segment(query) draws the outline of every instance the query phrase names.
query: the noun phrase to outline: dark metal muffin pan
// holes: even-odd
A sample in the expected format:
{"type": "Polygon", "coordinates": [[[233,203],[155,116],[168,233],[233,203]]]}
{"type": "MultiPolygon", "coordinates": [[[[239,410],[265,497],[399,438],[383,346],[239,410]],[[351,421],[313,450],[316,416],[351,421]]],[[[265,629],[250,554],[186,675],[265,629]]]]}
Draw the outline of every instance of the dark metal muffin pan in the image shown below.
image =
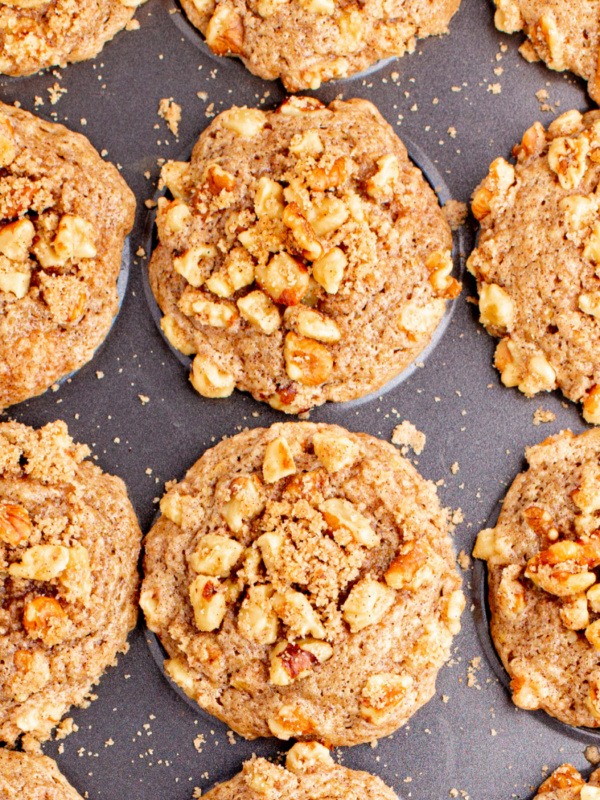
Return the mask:
{"type": "MultiPolygon", "coordinates": [[[[134,254],[144,244],[145,200],[155,196],[159,158],[175,157],[192,144],[214,114],[234,104],[271,107],[285,96],[280,82],[266,83],[247,72],[239,62],[216,58],[181,31],[185,22],[161,0],[150,0],[136,11],[141,30],[118,34],[96,59],[27,78],[0,80],[0,98],[86,134],[99,151],[105,149],[138,197],[138,215],[131,239],[134,254]],[[159,99],[167,97],[183,106],[178,141],[157,115],[159,99]],[[57,83],[69,91],[51,106],[47,89],[57,83]]],[[[493,513],[513,478],[524,467],[524,448],[562,429],[585,430],[578,408],[555,393],[530,399],[502,386],[491,363],[495,344],[477,322],[477,308],[466,299],[476,291],[469,275],[441,340],[417,369],[396,386],[361,404],[323,406],[311,413],[311,420],[333,422],[389,440],[394,426],[407,418],[428,436],[424,452],[413,460],[424,476],[438,482],[441,501],[465,516],[453,535],[456,551],[470,553],[477,533],[493,513]],[[554,422],[533,427],[534,411],[541,406],[557,415],[554,422]]],[[[11,408],[3,415],[36,426],[61,417],[76,439],[90,444],[99,465],[125,479],[143,529],[149,529],[166,480],[181,478],[207,447],[247,426],[265,426],[285,417],[242,393],[214,402],[198,396],[156,327],[144,295],[144,258],[135,256],[122,309],[105,344],[94,360],[58,390],[11,408]]],[[[453,198],[466,202],[496,156],[505,156],[537,118],[547,124],[554,114],[543,110],[535,92],[545,91],[555,112],[590,108],[583,81],[522,60],[517,51],[522,39],[501,34],[493,26],[493,6],[488,0],[463,0],[446,37],[419,41],[415,53],[388,64],[368,75],[325,85],[314,94],[327,103],[339,95],[372,100],[401,136],[416,144],[441,174],[453,198]]],[[[463,573],[467,600],[462,632],[455,640],[451,662],[439,672],[436,695],[399,732],[377,744],[335,751],[343,764],[376,773],[403,798],[502,800],[530,798],[547,769],[568,760],[584,772],[589,766],[583,751],[596,735],[548,723],[543,715],[515,709],[476,631],[482,596],[469,569],[463,573]]],[[[79,792],[94,800],[189,800],[195,787],[206,789],[232,776],[252,753],[276,757],[290,746],[272,739],[230,743],[226,726],[187,705],[168,684],[148,647],[142,621],[130,638],[131,648],[101,680],[90,708],[72,711],[79,731],[44,746],[79,792]]],[[[461,246],[467,254],[475,232],[469,227],[461,246]]]]}

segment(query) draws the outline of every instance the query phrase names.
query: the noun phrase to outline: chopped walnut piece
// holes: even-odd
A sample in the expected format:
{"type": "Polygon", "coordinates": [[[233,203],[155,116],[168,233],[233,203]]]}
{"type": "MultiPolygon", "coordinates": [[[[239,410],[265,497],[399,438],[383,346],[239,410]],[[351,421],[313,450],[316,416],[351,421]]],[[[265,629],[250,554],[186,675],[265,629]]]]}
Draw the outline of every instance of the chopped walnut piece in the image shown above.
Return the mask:
{"type": "Polygon", "coordinates": [[[237,624],[240,633],[248,639],[263,645],[273,644],[277,640],[279,623],[277,615],[272,607],[271,600],[275,589],[270,585],[266,584],[248,588],[247,595],[241,605],[238,613],[237,624]]]}
{"type": "Polygon", "coordinates": [[[55,545],[34,545],[23,552],[21,561],[10,564],[8,571],[12,577],[40,581],[49,581],[59,576],[67,566],[69,559],[69,551],[66,547],[55,545]]]}
{"type": "Polygon", "coordinates": [[[539,536],[546,535],[554,524],[554,520],[551,514],[545,509],[533,505],[524,509],[522,513],[528,526],[539,536]]]}
{"type": "Polygon", "coordinates": [[[414,681],[411,675],[399,675],[392,673],[379,673],[369,677],[362,691],[362,701],[360,707],[360,715],[374,725],[382,725],[393,711],[401,704],[414,681]]]}
{"type": "Polygon", "coordinates": [[[257,109],[249,109],[245,107],[231,109],[222,113],[218,118],[222,125],[227,129],[245,138],[251,138],[257,135],[265,126],[267,119],[266,115],[261,111],[257,109]]]}
{"type": "Polygon", "coordinates": [[[461,630],[460,617],[466,605],[466,600],[464,594],[461,590],[455,590],[450,595],[447,602],[446,607],[443,613],[443,617],[448,624],[449,631],[454,635],[458,634],[461,630]]]}
{"type": "Polygon", "coordinates": [[[193,355],[196,351],[196,346],[174,315],[168,314],[162,317],[160,325],[162,330],[170,344],[185,355],[193,355]]]}
{"type": "Polygon", "coordinates": [[[175,199],[187,199],[190,193],[190,166],[189,162],[167,161],[161,169],[159,188],[162,188],[161,184],[167,187],[175,199]]]}
{"type": "Polygon", "coordinates": [[[395,183],[399,177],[399,166],[397,156],[388,153],[377,161],[378,171],[367,181],[366,188],[367,194],[380,202],[384,202],[392,198],[395,183]]]}
{"type": "Polygon", "coordinates": [[[177,492],[169,492],[162,497],[159,505],[161,513],[165,516],[172,522],[179,526],[182,524],[183,515],[181,497],[177,492]]]}
{"type": "Polygon", "coordinates": [[[225,594],[219,590],[221,586],[220,581],[216,578],[203,575],[198,575],[191,584],[189,588],[190,601],[194,612],[194,618],[197,629],[201,631],[209,632],[219,628],[225,615],[227,603],[225,594]]]}
{"type": "Polygon", "coordinates": [[[256,267],[256,280],[260,288],[270,296],[275,302],[288,306],[299,304],[309,288],[309,275],[305,266],[301,262],[284,252],[275,255],[265,264],[261,264],[256,267]]]}
{"type": "Polygon", "coordinates": [[[54,250],[64,263],[70,259],[94,258],[97,254],[95,243],[96,234],[93,224],[78,216],[68,215],[63,215],[59,223],[57,233],[53,243],[54,250]]]}
{"type": "Polygon", "coordinates": [[[550,138],[565,137],[571,136],[577,133],[582,129],[584,122],[583,115],[576,109],[571,109],[553,120],[548,127],[548,134],[550,138]]]}
{"type": "Polygon", "coordinates": [[[290,229],[293,238],[303,257],[311,261],[318,259],[323,253],[323,248],[317,237],[316,230],[308,221],[301,212],[297,203],[292,202],[285,206],[282,216],[282,220],[285,226],[290,229]]]}
{"type": "Polygon", "coordinates": [[[271,219],[278,219],[282,217],[283,211],[285,206],[283,196],[283,188],[280,183],[264,176],[259,179],[256,194],[254,200],[254,206],[255,212],[258,218],[267,217],[271,219]]]}
{"type": "Polygon", "coordinates": [[[17,546],[24,543],[29,537],[32,531],[32,524],[27,510],[22,506],[13,504],[3,503],[0,506],[0,540],[12,546],[17,546]]]}
{"type": "Polygon", "coordinates": [[[256,290],[237,300],[237,306],[240,312],[241,316],[257,328],[268,335],[274,333],[281,325],[281,317],[276,305],[267,294],[259,290],[256,290]]]}
{"type": "Polygon", "coordinates": [[[377,580],[368,577],[359,581],[351,590],[342,608],[344,618],[350,628],[351,633],[355,633],[369,626],[379,623],[391,608],[394,603],[396,595],[395,591],[377,580]]]}
{"type": "Polygon", "coordinates": [[[327,432],[316,432],[313,437],[313,443],[315,454],[326,470],[330,473],[334,473],[353,466],[359,455],[359,448],[357,444],[347,437],[327,432]]]}
{"type": "Polygon", "coordinates": [[[245,520],[254,518],[264,507],[263,488],[259,477],[255,474],[241,475],[233,479],[230,484],[231,499],[224,505],[221,513],[230,528],[234,533],[242,530],[245,520]]]}
{"type": "Polygon", "coordinates": [[[280,642],[273,650],[271,657],[269,678],[271,683],[278,686],[286,686],[310,674],[313,666],[317,661],[316,656],[294,643],[288,642],[280,642]]]}
{"type": "Polygon", "coordinates": [[[276,592],[271,599],[273,609],[288,628],[297,636],[305,636],[309,635],[317,639],[325,639],[325,630],[317,614],[306,597],[302,593],[291,589],[281,592],[276,592]]]}
{"type": "Polygon", "coordinates": [[[32,245],[35,232],[34,224],[28,219],[22,219],[3,226],[0,230],[0,253],[13,261],[22,262],[27,260],[29,255],[29,249],[32,245]]]}
{"type": "Polygon", "coordinates": [[[288,751],[285,764],[287,770],[297,774],[309,773],[317,767],[330,767],[334,763],[328,748],[317,742],[298,742],[288,751]]]}
{"type": "Polygon", "coordinates": [[[587,628],[589,624],[588,599],[585,593],[581,593],[563,599],[559,613],[565,627],[571,630],[581,630],[587,628]]]}
{"type": "Polygon", "coordinates": [[[216,195],[224,191],[231,192],[235,187],[235,178],[232,174],[225,170],[217,164],[210,164],[207,168],[207,182],[211,193],[216,195]]]}
{"type": "Polygon", "coordinates": [[[510,686],[512,693],[513,702],[520,708],[527,710],[535,710],[540,708],[540,698],[535,686],[524,678],[520,677],[514,677],[511,681],[510,686]]]}
{"type": "Polygon", "coordinates": [[[23,616],[23,624],[28,635],[32,638],[38,638],[48,645],[59,644],[67,637],[67,615],[57,600],[49,597],[38,597],[26,604],[23,616]]]}
{"type": "Polygon", "coordinates": [[[552,171],[556,174],[563,189],[568,191],[576,188],[583,178],[587,169],[587,155],[590,148],[588,139],[584,136],[574,139],[559,137],[552,142],[548,151],[548,163],[552,171]]]}
{"type": "Polygon", "coordinates": [[[194,359],[190,379],[193,386],[201,395],[211,398],[220,398],[230,396],[236,385],[235,377],[230,373],[218,367],[211,361],[198,353],[194,359]]]}
{"type": "Polygon", "coordinates": [[[398,554],[388,568],[384,576],[387,585],[395,589],[407,589],[414,591],[433,580],[434,576],[431,563],[434,553],[425,541],[418,540],[401,545],[398,554]]]}
{"type": "Polygon", "coordinates": [[[499,607],[504,614],[511,619],[518,617],[524,612],[526,607],[525,590],[519,580],[522,570],[521,565],[509,565],[503,570],[497,594],[497,598],[499,607]]]}
{"type": "Polygon", "coordinates": [[[481,287],[479,293],[480,322],[485,325],[504,331],[512,329],[514,321],[515,311],[515,306],[509,294],[501,287],[495,284],[490,284],[484,283],[481,287]]]}
{"type": "Polygon", "coordinates": [[[318,506],[327,524],[332,531],[343,529],[347,530],[356,542],[368,548],[372,548],[378,545],[380,541],[380,537],[373,529],[368,519],[362,515],[352,503],[342,498],[330,498],[318,506]]]}
{"type": "Polygon", "coordinates": [[[333,343],[338,342],[341,338],[341,333],[335,321],[323,314],[310,308],[302,307],[293,307],[286,310],[284,318],[288,324],[293,325],[297,332],[302,336],[326,343],[333,343]]]}
{"type": "Polygon", "coordinates": [[[596,621],[587,626],[585,630],[585,637],[596,650],[600,652],[600,620],[596,620],[596,621]]]}
{"type": "Polygon", "coordinates": [[[267,723],[272,733],[277,737],[281,739],[287,740],[291,738],[311,734],[314,730],[314,721],[304,712],[300,706],[288,704],[280,707],[276,716],[269,718],[267,723]]]}
{"type": "Polygon", "coordinates": [[[333,359],[330,353],[323,345],[312,339],[299,336],[290,331],[285,337],[284,350],[284,356],[287,374],[289,378],[308,386],[318,386],[326,381],[333,368],[333,359]]]}
{"type": "Polygon", "coordinates": [[[204,282],[204,271],[201,265],[204,260],[210,259],[215,257],[217,253],[216,247],[206,244],[193,247],[188,249],[178,256],[174,257],[173,262],[173,268],[192,286],[196,288],[200,287],[204,282]]]}
{"type": "Polygon", "coordinates": [[[338,292],[344,277],[345,270],[348,262],[345,253],[338,247],[334,247],[315,261],[312,266],[312,275],[315,281],[325,289],[328,294],[335,294],[338,292]]]}
{"type": "Polygon", "coordinates": [[[218,7],[210,19],[206,33],[206,42],[214,53],[218,55],[227,55],[231,54],[244,55],[244,27],[242,17],[236,12],[223,5],[218,7]]]}
{"type": "Polygon", "coordinates": [[[583,416],[586,421],[592,424],[600,424],[600,386],[594,385],[587,394],[583,403],[583,416]]]}
{"type": "Polygon", "coordinates": [[[280,436],[270,442],[267,446],[264,457],[262,470],[264,479],[266,483],[274,483],[283,478],[296,473],[296,468],[290,446],[288,442],[285,438],[280,436]]]}
{"type": "Polygon", "coordinates": [[[537,554],[528,560],[525,575],[538,586],[548,592],[559,597],[565,597],[585,592],[596,580],[594,573],[587,570],[591,560],[587,548],[578,543],[567,540],[563,540],[551,545],[548,549],[537,554]],[[566,571],[569,566],[576,571],[566,571]]]}
{"type": "Polygon", "coordinates": [[[239,559],[244,551],[244,546],[226,536],[215,534],[206,534],[200,541],[197,547],[189,559],[190,567],[196,572],[204,575],[222,578],[228,577],[232,569],[239,559]]]}
{"type": "Polygon", "coordinates": [[[574,792],[583,787],[585,783],[578,771],[569,764],[564,764],[553,772],[541,785],[537,791],[537,795],[564,790],[570,790],[574,792]]]}
{"type": "Polygon", "coordinates": [[[513,155],[520,163],[530,158],[539,156],[545,147],[546,141],[546,135],[544,127],[540,122],[536,122],[523,135],[521,143],[513,148],[513,155]]]}
{"type": "Polygon", "coordinates": [[[183,658],[173,658],[164,661],[164,668],[166,673],[177,685],[181,687],[187,696],[194,698],[196,694],[193,675],[190,672],[183,658]]]}

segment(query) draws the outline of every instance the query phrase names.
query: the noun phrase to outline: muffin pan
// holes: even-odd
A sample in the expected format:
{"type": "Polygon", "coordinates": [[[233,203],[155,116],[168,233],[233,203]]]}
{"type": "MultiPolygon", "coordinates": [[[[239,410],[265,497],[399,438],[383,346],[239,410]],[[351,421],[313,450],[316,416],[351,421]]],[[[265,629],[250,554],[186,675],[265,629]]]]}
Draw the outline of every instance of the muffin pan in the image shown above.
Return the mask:
{"type": "MultiPolygon", "coordinates": [[[[144,532],[149,529],[166,481],[180,478],[208,446],[246,426],[266,426],[285,417],[239,392],[218,402],[199,398],[156,327],[144,295],[146,202],[155,196],[160,159],[175,158],[192,145],[214,114],[234,104],[273,107],[286,96],[279,82],[267,83],[247,72],[239,62],[217,58],[183,34],[179,12],[160,0],[150,0],[135,13],[141,29],[114,37],[97,59],[27,78],[0,80],[0,97],[85,134],[121,171],[138,199],[137,223],[130,236],[134,257],[122,309],[105,344],[93,361],[58,390],[12,408],[4,415],[35,426],[63,417],[75,439],[90,444],[101,468],[125,479],[144,532]],[[157,113],[161,98],[173,98],[183,109],[177,140],[157,113]],[[48,91],[56,85],[67,90],[53,106],[48,91]]],[[[523,465],[523,448],[567,427],[578,433],[586,427],[576,406],[554,393],[529,399],[502,386],[492,363],[493,342],[478,322],[473,279],[466,274],[464,290],[439,341],[413,372],[360,404],[327,405],[314,410],[309,418],[390,439],[395,426],[407,418],[428,437],[422,455],[409,454],[423,476],[437,482],[441,502],[456,511],[455,551],[470,555],[475,539],[523,465]],[[541,407],[556,414],[554,421],[534,427],[534,412],[541,407]]],[[[496,156],[509,157],[512,146],[536,119],[547,125],[555,115],[574,107],[582,111],[592,108],[582,81],[524,61],[517,51],[523,37],[502,35],[493,27],[493,4],[484,0],[463,0],[446,37],[419,41],[415,53],[393,61],[367,76],[324,85],[314,94],[327,104],[337,96],[365,98],[375,103],[406,144],[415,143],[442,177],[452,198],[466,202],[496,156]]],[[[473,580],[472,561],[461,558],[467,604],[450,663],[440,671],[436,696],[404,727],[373,749],[367,745],[337,750],[334,756],[347,766],[376,773],[403,798],[529,798],[542,779],[542,770],[569,761],[587,776],[590,769],[583,752],[596,736],[549,723],[544,715],[515,709],[477,634],[477,605],[482,595],[473,580]]],[[[206,789],[233,776],[252,753],[274,757],[288,747],[272,739],[249,742],[228,734],[225,726],[187,704],[170,688],[149,649],[142,619],[130,639],[131,649],[99,683],[92,706],[72,712],[78,731],[44,747],[76,789],[92,799],[189,800],[195,787],[206,789]]],[[[476,229],[468,225],[458,249],[468,255],[476,229]]]]}

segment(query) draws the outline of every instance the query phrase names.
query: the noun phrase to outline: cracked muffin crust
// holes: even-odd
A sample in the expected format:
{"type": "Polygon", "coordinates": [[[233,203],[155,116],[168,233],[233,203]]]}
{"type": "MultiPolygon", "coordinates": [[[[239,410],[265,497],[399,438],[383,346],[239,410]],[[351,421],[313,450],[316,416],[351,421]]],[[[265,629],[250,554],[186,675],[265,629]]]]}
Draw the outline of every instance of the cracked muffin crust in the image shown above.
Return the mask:
{"type": "Polygon", "coordinates": [[[202,33],[212,51],[218,55],[238,56],[252,73],[268,80],[280,78],[289,92],[319,88],[322,82],[352,75],[385,58],[413,53],[418,38],[448,33],[448,23],[459,7],[460,0],[396,0],[389,2],[382,0],[368,0],[362,3],[345,3],[332,0],[182,0],[182,5],[189,19],[202,33]]]}
{"type": "Polygon", "coordinates": [[[576,437],[568,430],[527,449],[528,470],[517,477],[508,492],[495,528],[485,529],[479,533],[473,555],[487,561],[492,637],[497,651],[511,679],[512,698],[516,705],[525,709],[541,709],[570,725],[600,727],[600,586],[598,582],[600,563],[600,430],[591,430],[576,437]]]}
{"type": "Polygon", "coordinates": [[[459,631],[464,599],[447,531],[446,514],[440,507],[435,490],[391,445],[364,434],[351,433],[337,426],[306,423],[285,423],[241,433],[207,451],[180,482],[161,499],[161,516],[145,539],[145,575],[140,602],[148,625],[159,637],[168,654],[164,670],[198,704],[247,738],[275,735],[280,738],[324,739],[335,745],[352,745],[390,734],[433,696],[437,672],[449,655],[453,635],[459,631]]]}
{"type": "Polygon", "coordinates": [[[44,68],[93,58],[116,33],[125,27],[134,15],[136,8],[146,0],[1,0],[0,5],[0,73],[15,76],[29,75],[44,68]]]}
{"type": "Polygon", "coordinates": [[[547,800],[600,800],[600,770],[593,771],[587,783],[579,772],[571,765],[567,763],[557,768],[541,785],[537,791],[534,800],[542,799],[547,800]]]}
{"type": "Polygon", "coordinates": [[[87,446],[74,444],[63,421],[53,422],[38,430],[14,422],[0,423],[0,740],[13,746],[23,733],[41,741],[49,738],[51,731],[71,705],[89,705],[87,694],[119,652],[127,651],[126,635],[135,625],[137,615],[138,561],[141,534],[123,482],[85,459],[90,452],[87,446]]]}
{"type": "Polygon", "coordinates": [[[108,333],[118,309],[117,283],[125,237],[133,225],[135,198],[114,166],[104,161],[86,138],[59,125],[46,122],[25,111],[0,103],[0,409],[42,393],[53,383],[89,361],[108,333]]]}
{"type": "Polygon", "coordinates": [[[28,754],[9,750],[5,748],[0,748],[0,796],[5,800],[73,800],[82,800],[81,795],[75,791],[60,772],[56,763],[52,759],[45,756],[28,754]]]}
{"type": "Polygon", "coordinates": [[[359,397],[377,389],[406,368],[428,343],[445,311],[447,299],[458,295],[461,286],[452,276],[452,235],[434,193],[408,157],[404,146],[373,105],[365,100],[336,101],[326,107],[314,98],[291,97],[273,112],[236,107],[219,115],[201,135],[190,162],[167,162],[161,177],[175,199],[160,198],[157,213],[158,243],[149,266],[151,288],[163,313],[162,328],[172,345],[187,355],[195,354],[190,381],[204,397],[225,397],[237,387],[287,413],[297,413],[329,400],[339,402],[359,397]]]}
{"type": "Polygon", "coordinates": [[[495,24],[498,29],[507,33],[523,31],[529,39],[520,49],[523,56],[529,61],[543,60],[551,69],[558,71],[569,70],[588,81],[588,92],[596,103],[600,103],[600,0],[495,0],[496,5],[495,24]]]}
{"type": "Polygon", "coordinates": [[[600,424],[600,112],[594,110],[584,115],[573,109],[554,120],[546,131],[538,121],[524,135],[521,144],[512,149],[517,162],[514,167],[500,157],[492,163],[489,173],[473,195],[472,209],[481,226],[478,244],[466,263],[478,281],[480,320],[491,335],[500,338],[494,360],[504,386],[517,387],[528,396],[559,388],[568,399],[583,403],[583,416],[589,423],[600,424]]]}
{"type": "Polygon", "coordinates": [[[327,748],[316,742],[296,743],[287,754],[284,767],[272,763],[263,758],[252,759],[244,763],[242,771],[231,780],[217,786],[202,796],[209,800],[277,800],[282,797],[292,800],[335,800],[339,798],[346,800],[398,800],[397,795],[378,778],[365,772],[348,769],[335,763],[327,748]]]}

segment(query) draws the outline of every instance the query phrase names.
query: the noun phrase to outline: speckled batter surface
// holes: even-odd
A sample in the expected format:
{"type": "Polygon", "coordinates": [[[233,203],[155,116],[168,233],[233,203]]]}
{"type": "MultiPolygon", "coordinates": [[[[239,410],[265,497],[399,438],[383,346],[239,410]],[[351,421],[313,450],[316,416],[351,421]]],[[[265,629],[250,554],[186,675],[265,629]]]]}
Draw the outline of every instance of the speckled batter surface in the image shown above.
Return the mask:
{"type": "Polygon", "coordinates": [[[297,743],[288,753],[284,767],[272,763],[263,758],[254,759],[245,763],[241,772],[231,780],[217,786],[205,795],[206,800],[275,800],[284,796],[287,800],[381,800],[397,800],[397,795],[378,778],[362,771],[352,770],[336,764],[325,747],[317,743],[297,743]]]}
{"type": "Polygon", "coordinates": [[[179,483],[161,499],[162,515],[145,539],[145,573],[141,602],[150,629],[157,633],[169,656],[164,668],[193,700],[247,738],[264,737],[323,739],[336,745],[352,745],[386,735],[400,726],[434,694],[436,674],[449,655],[453,632],[458,633],[464,601],[447,530],[446,513],[440,509],[435,489],[390,445],[367,435],[324,424],[286,423],[237,435],[206,452],[179,483]]]}
{"type": "Polygon", "coordinates": [[[47,67],[93,58],[118,31],[124,28],[134,15],[136,6],[141,4],[144,0],[125,2],[121,0],[9,0],[0,3],[0,73],[14,76],[27,75],[47,67]]]}
{"type": "Polygon", "coordinates": [[[481,225],[478,246],[466,262],[478,281],[480,320],[491,334],[501,339],[494,358],[505,386],[516,386],[528,396],[558,388],[571,400],[582,402],[585,420],[600,423],[600,192],[600,112],[593,111],[583,116],[574,109],[553,121],[546,132],[539,122],[526,132],[520,145],[515,146],[516,167],[500,158],[493,161],[488,175],[474,194],[472,208],[481,225]]]}
{"type": "Polygon", "coordinates": [[[104,161],[86,138],[59,125],[46,122],[25,111],[0,103],[0,321],[0,409],[41,393],[57,380],[89,361],[107,334],[118,309],[117,284],[125,238],[133,223],[135,204],[133,195],[113,165],[104,161]]]}
{"type": "Polygon", "coordinates": [[[13,745],[23,733],[43,742],[71,705],[86,705],[88,692],[119,652],[127,650],[126,637],[136,622],[138,577],[137,566],[141,534],[123,482],[85,459],[90,449],[73,442],[64,423],[59,421],[36,430],[14,422],[0,423],[0,601],[0,740],[13,745]]]}
{"type": "Polygon", "coordinates": [[[459,7],[460,0],[368,0],[363,3],[349,3],[332,0],[215,0],[182,0],[182,5],[191,22],[205,35],[207,43],[217,55],[238,55],[252,73],[269,80],[281,78],[287,90],[294,92],[305,89],[318,89],[322,82],[354,74],[385,58],[413,52],[419,38],[448,32],[448,23],[459,7]]]}
{"type": "Polygon", "coordinates": [[[596,102],[600,102],[600,65],[598,60],[600,51],[600,0],[495,0],[497,8],[495,19],[497,29],[509,33],[524,31],[529,41],[520,49],[526,59],[532,61],[541,59],[551,68],[558,71],[569,70],[588,81],[588,92],[596,102]]]}
{"type": "Polygon", "coordinates": [[[0,749],[0,792],[3,800],[82,800],[81,795],[75,791],[60,772],[56,763],[50,757],[30,755],[5,749],[0,749]]]}
{"type": "Polygon", "coordinates": [[[600,552],[600,431],[592,430],[575,437],[568,430],[526,450],[529,469],[515,479],[506,497],[496,527],[479,533],[474,555],[487,560],[491,616],[491,631],[495,646],[511,678],[511,687],[515,704],[526,709],[541,709],[570,725],[600,727],[600,586],[597,582],[600,552]]]}
{"type": "Polygon", "coordinates": [[[157,217],[159,241],[149,266],[151,287],[163,313],[162,328],[173,345],[186,354],[196,354],[191,377],[195,389],[207,397],[225,397],[236,387],[291,414],[329,401],[346,401],[376,390],[408,366],[428,343],[444,313],[447,300],[456,296],[461,287],[452,276],[451,233],[434,193],[407,155],[405,148],[375,107],[365,100],[335,101],[327,108],[315,99],[292,97],[274,112],[234,108],[218,116],[199,138],[190,163],[168,163],[162,174],[175,199],[160,199],[157,217]]]}

